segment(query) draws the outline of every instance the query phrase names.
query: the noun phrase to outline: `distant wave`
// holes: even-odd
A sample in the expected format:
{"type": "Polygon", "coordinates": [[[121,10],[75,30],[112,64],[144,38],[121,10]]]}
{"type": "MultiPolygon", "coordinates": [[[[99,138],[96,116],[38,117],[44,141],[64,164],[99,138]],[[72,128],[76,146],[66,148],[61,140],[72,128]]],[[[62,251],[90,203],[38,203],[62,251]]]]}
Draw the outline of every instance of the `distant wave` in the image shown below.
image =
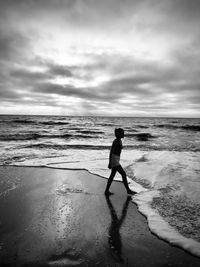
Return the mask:
{"type": "Polygon", "coordinates": [[[157,138],[149,133],[126,133],[125,136],[129,138],[133,137],[137,139],[139,141],[147,141],[152,138],[157,138]]]}
{"type": "Polygon", "coordinates": [[[9,123],[13,124],[11,123],[22,124],[29,124],[44,125],[66,125],[70,124],[69,122],[57,121],[39,121],[35,120],[21,119],[16,119],[12,120],[0,120],[0,123],[9,123]]]}
{"type": "Polygon", "coordinates": [[[10,134],[6,135],[2,134],[0,136],[0,141],[15,141],[30,140],[35,140],[39,138],[40,136],[39,134],[35,133],[31,133],[29,134],[10,134]]]}
{"type": "Polygon", "coordinates": [[[92,145],[72,145],[74,144],[69,145],[65,145],[51,144],[40,143],[38,144],[33,144],[29,145],[21,146],[21,148],[27,148],[50,149],[60,150],[71,149],[82,149],[87,150],[85,149],[94,150],[98,150],[109,149],[110,147],[111,146],[97,145],[98,146],[92,145]]]}
{"type": "Polygon", "coordinates": [[[140,128],[149,128],[149,126],[142,125],[138,125],[135,127],[140,128]]]}
{"type": "Polygon", "coordinates": [[[45,121],[43,122],[39,121],[38,124],[49,125],[66,125],[71,124],[69,122],[55,121],[45,121]]]}
{"type": "Polygon", "coordinates": [[[76,139],[77,138],[81,138],[85,139],[90,138],[96,138],[96,136],[92,135],[78,134],[74,134],[72,137],[76,139]]]}
{"type": "Polygon", "coordinates": [[[113,123],[98,123],[95,125],[102,126],[111,126],[115,127],[115,124],[113,123]]]}
{"type": "Polygon", "coordinates": [[[193,131],[200,131],[200,125],[182,125],[166,124],[159,124],[154,126],[160,128],[176,129],[181,129],[193,131]]]}
{"type": "Polygon", "coordinates": [[[13,123],[27,124],[34,124],[38,122],[31,120],[25,120],[17,119],[15,120],[11,120],[8,122],[13,123]]]}
{"type": "Polygon", "coordinates": [[[104,132],[102,131],[88,130],[78,130],[77,128],[77,132],[83,133],[86,134],[104,134],[104,132]]]}
{"type": "Polygon", "coordinates": [[[138,132],[138,130],[134,129],[132,128],[134,127],[124,127],[125,135],[127,135],[127,133],[132,132],[138,132]]]}
{"type": "Polygon", "coordinates": [[[70,138],[84,138],[82,139],[91,138],[95,138],[95,136],[94,135],[78,134],[56,134],[52,135],[48,134],[28,133],[24,134],[7,134],[9,135],[1,134],[0,137],[0,141],[16,141],[31,140],[35,140],[44,138],[48,139],[61,138],[65,139],[70,138]]]}
{"type": "Polygon", "coordinates": [[[144,129],[149,128],[149,126],[140,124],[135,124],[131,127],[134,128],[139,128],[144,129]]]}

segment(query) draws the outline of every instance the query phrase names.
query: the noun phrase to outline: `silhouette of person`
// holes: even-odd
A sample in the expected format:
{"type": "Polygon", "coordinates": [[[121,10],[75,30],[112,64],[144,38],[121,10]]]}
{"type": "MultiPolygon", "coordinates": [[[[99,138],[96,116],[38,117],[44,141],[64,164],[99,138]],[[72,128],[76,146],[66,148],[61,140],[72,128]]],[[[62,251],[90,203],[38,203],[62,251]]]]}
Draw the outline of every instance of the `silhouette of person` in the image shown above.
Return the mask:
{"type": "Polygon", "coordinates": [[[109,208],[112,220],[109,229],[109,236],[108,240],[109,246],[111,250],[112,255],[117,262],[124,262],[122,255],[122,244],[120,232],[120,227],[121,227],[126,216],[129,203],[132,197],[128,196],[123,206],[123,207],[120,219],[119,217],[118,219],[116,212],[108,195],[107,194],[106,199],[107,203],[109,208]]]}
{"type": "Polygon", "coordinates": [[[119,128],[115,129],[115,135],[116,139],[113,141],[112,146],[110,151],[108,168],[111,169],[111,173],[106,186],[105,194],[108,195],[112,194],[109,190],[112,182],[116,174],[116,172],[119,172],[120,173],[122,177],[123,183],[126,189],[128,194],[132,194],[136,193],[134,192],[129,188],[125,171],[124,170],[120,164],[120,156],[122,149],[123,148],[121,139],[124,138],[124,131],[122,128],[119,128]]]}

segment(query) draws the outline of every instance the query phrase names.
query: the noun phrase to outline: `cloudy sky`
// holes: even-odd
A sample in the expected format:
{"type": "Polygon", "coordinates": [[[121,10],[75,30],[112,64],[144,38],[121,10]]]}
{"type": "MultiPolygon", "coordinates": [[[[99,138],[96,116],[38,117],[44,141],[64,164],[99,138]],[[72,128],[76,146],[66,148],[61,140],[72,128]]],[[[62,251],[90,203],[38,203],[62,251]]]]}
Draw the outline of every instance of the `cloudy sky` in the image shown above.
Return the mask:
{"type": "Polygon", "coordinates": [[[200,117],[200,0],[195,0],[0,0],[0,114],[44,114],[69,115],[145,116],[192,117],[200,117]]]}

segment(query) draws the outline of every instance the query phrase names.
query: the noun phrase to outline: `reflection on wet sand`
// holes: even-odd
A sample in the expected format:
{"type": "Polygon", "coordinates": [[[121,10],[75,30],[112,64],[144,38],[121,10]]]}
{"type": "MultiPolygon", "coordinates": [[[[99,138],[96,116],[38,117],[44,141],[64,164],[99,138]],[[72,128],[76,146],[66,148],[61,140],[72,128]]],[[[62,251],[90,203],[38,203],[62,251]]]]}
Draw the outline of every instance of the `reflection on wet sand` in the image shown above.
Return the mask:
{"type": "Polygon", "coordinates": [[[124,262],[124,260],[122,256],[122,244],[120,232],[120,229],[123,223],[127,213],[129,203],[131,199],[131,198],[129,195],[127,198],[123,206],[123,207],[120,218],[118,218],[117,214],[111,201],[109,196],[106,196],[106,200],[110,211],[111,217],[111,224],[109,228],[109,236],[108,241],[111,252],[112,257],[118,262],[124,262]]]}

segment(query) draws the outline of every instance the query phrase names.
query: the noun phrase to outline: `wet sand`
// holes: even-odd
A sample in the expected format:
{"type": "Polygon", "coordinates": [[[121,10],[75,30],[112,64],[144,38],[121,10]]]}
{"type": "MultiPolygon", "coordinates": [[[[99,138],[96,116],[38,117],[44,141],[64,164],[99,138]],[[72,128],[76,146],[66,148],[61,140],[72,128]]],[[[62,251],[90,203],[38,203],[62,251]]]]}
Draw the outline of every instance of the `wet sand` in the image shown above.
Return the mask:
{"type": "Polygon", "coordinates": [[[122,183],[116,182],[112,183],[111,190],[115,194],[107,198],[103,195],[107,180],[90,174],[86,171],[63,170],[57,169],[25,167],[10,167],[0,167],[0,191],[0,266],[125,266],[150,266],[155,267],[160,266],[199,266],[200,259],[191,255],[180,248],[173,247],[150,232],[145,217],[138,212],[137,207],[127,196],[122,183]],[[8,185],[4,182],[8,180],[8,185]]]}

